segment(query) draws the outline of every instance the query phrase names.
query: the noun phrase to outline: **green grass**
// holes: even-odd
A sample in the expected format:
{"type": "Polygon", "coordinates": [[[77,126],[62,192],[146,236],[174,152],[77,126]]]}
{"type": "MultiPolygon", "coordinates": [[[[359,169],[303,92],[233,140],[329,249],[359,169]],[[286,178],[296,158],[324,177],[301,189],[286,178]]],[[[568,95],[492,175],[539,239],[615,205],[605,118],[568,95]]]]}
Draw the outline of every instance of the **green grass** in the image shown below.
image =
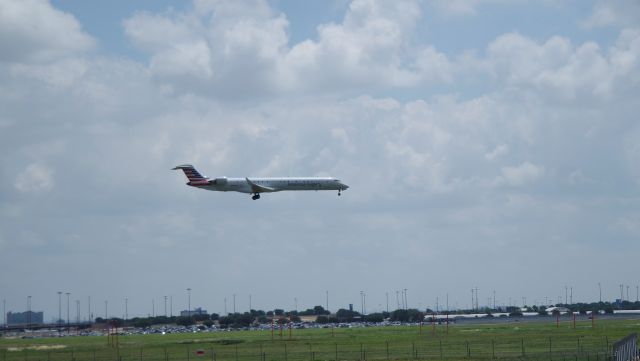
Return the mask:
{"type": "Polygon", "coordinates": [[[592,328],[590,322],[579,322],[574,330],[570,322],[561,323],[558,329],[553,322],[474,325],[451,325],[447,334],[445,326],[438,326],[433,335],[431,325],[424,325],[421,336],[417,326],[410,327],[406,326],[372,328],[292,330],[292,337],[285,329],[281,338],[277,330],[272,341],[271,331],[244,331],[186,334],[118,336],[118,348],[108,344],[108,337],[75,337],[28,339],[0,339],[0,361],[51,360],[125,361],[146,360],[150,361],[185,360],[216,360],[260,361],[275,360],[409,360],[415,359],[446,360],[577,360],[603,360],[608,348],[616,341],[640,329],[640,320],[599,321],[596,328],[592,328]],[[205,356],[196,356],[196,350],[204,350],[205,356]]]}

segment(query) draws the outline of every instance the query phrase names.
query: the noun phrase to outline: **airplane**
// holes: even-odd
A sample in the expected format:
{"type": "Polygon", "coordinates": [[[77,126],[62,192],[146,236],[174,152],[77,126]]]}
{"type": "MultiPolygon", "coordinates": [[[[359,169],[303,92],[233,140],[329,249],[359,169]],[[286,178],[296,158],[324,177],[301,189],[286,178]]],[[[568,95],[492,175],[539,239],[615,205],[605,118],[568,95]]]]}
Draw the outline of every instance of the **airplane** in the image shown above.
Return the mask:
{"type": "Polygon", "coordinates": [[[338,190],[338,196],[349,187],[338,179],[329,177],[289,177],[267,178],[234,178],[220,177],[212,179],[201,175],[191,164],[177,165],[171,170],[182,170],[189,181],[186,185],[202,189],[213,191],[233,191],[251,194],[253,200],[260,199],[260,193],[266,193],[283,191],[338,190]]]}

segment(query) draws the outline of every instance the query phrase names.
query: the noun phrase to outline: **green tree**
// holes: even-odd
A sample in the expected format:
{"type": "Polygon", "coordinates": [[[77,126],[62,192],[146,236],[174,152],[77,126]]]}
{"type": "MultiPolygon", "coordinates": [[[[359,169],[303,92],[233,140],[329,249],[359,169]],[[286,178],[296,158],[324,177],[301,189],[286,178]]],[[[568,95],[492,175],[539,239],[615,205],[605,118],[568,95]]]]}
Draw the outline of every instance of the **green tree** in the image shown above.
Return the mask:
{"type": "Polygon", "coordinates": [[[327,315],[331,313],[329,311],[324,309],[323,307],[318,305],[319,306],[314,306],[313,313],[314,311],[314,315],[327,315]]]}
{"type": "Polygon", "coordinates": [[[382,313],[372,313],[364,316],[364,320],[367,322],[375,322],[377,323],[382,322],[384,321],[384,317],[382,313]]]}
{"type": "Polygon", "coordinates": [[[186,317],[182,316],[177,318],[176,323],[177,325],[186,326],[190,326],[194,324],[195,324],[195,319],[194,321],[193,317],[186,317]]]}
{"type": "Polygon", "coordinates": [[[341,322],[349,322],[353,321],[354,318],[360,316],[358,312],[345,309],[339,309],[336,313],[336,318],[341,322]]]}
{"type": "Polygon", "coordinates": [[[195,314],[192,316],[195,321],[202,321],[210,319],[210,315],[209,315],[205,313],[198,313],[200,314],[195,314]]]}
{"type": "Polygon", "coordinates": [[[123,319],[119,318],[112,318],[108,320],[107,323],[113,327],[120,327],[124,324],[123,319]]]}
{"type": "Polygon", "coordinates": [[[139,328],[146,328],[151,326],[152,324],[151,319],[147,318],[133,318],[131,321],[134,327],[139,328]]]}
{"type": "Polygon", "coordinates": [[[406,322],[421,322],[424,318],[424,313],[423,313],[416,309],[400,309],[392,312],[389,318],[393,321],[406,322]]]}

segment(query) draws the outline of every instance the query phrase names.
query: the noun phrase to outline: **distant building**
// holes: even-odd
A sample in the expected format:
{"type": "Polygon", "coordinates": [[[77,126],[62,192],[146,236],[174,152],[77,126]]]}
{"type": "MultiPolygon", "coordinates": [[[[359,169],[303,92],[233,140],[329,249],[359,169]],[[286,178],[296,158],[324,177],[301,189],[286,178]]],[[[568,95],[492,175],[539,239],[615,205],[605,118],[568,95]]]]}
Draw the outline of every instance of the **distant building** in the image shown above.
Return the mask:
{"type": "Polygon", "coordinates": [[[199,307],[190,311],[186,310],[181,311],[180,314],[181,317],[187,317],[195,315],[208,314],[207,311],[199,307]]]}
{"type": "Polygon", "coordinates": [[[7,324],[11,325],[28,324],[43,324],[43,312],[25,311],[27,312],[22,312],[16,313],[8,312],[6,316],[7,318],[7,324]]]}
{"type": "Polygon", "coordinates": [[[615,306],[619,308],[620,307],[621,307],[623,300],[621,299],[615,299],[614,304],[615,306]]]}

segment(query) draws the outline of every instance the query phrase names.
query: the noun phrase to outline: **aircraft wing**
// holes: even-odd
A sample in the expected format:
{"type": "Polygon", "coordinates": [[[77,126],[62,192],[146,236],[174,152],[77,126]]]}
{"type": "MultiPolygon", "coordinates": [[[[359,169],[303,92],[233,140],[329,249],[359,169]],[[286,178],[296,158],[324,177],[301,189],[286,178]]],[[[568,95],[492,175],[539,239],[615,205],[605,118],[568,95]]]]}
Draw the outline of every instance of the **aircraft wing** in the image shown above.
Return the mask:
{"type": "Polygon", "coordinates": [[[267,192],[273,192],[277,191],[273,188],[259,185],[252,181],[247,177],[248,178],[245,178],[247,182],[250,186],[252,190],[252,192],[256,193],[267,192]]]}

